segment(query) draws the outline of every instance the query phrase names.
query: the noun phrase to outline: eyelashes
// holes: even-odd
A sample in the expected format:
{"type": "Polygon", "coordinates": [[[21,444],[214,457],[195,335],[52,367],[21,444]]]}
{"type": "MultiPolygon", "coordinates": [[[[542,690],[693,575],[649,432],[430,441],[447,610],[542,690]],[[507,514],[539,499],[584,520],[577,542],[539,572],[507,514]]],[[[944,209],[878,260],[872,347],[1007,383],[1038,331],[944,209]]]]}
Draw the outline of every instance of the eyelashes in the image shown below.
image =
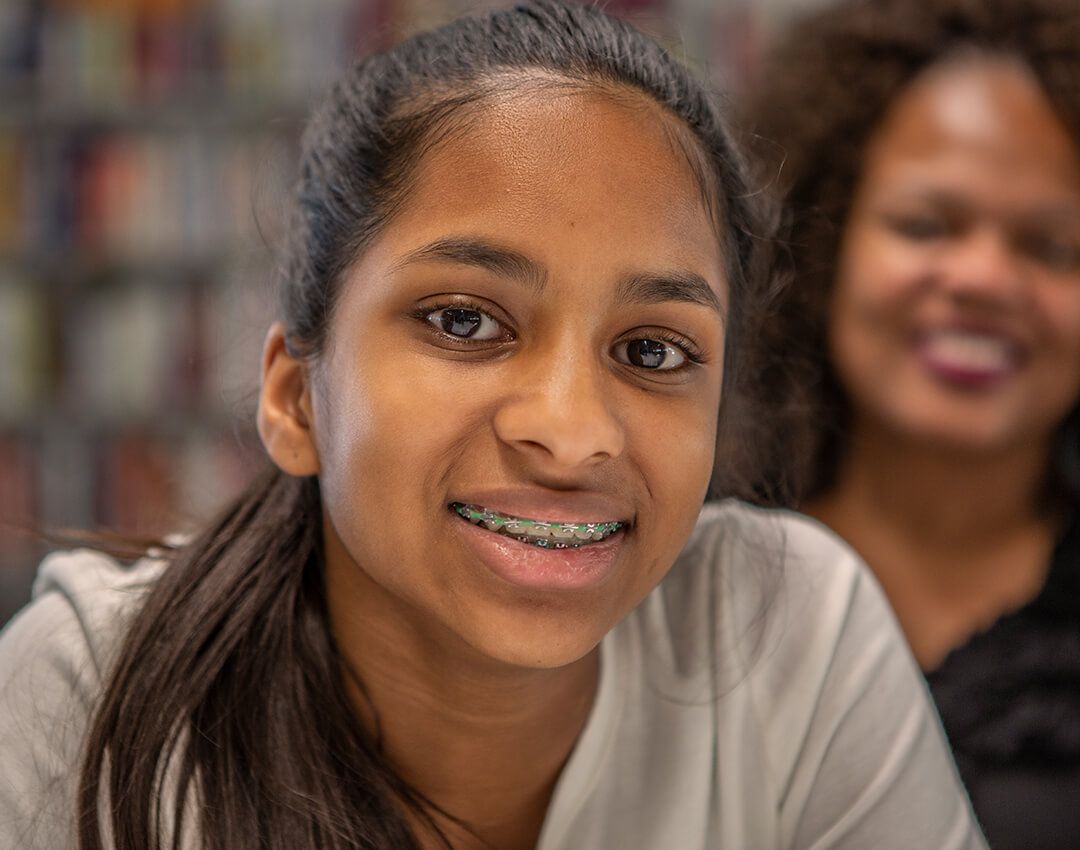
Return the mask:
{"type": "MultiPolygon", "coordinates": [[[[468,301],[456,300],[452,302],[423,306],[416,311],[414,317],[429,325],[438,339],[458,350],[463,350],[473,346],[485,347],[514,341],[517,337],[507,323],[494,316],[491,308],[468,301]]],[[[663,329],[643,328],[634,331],[618,341],[611,348],[611,356],[619,363],[637,370],[650,373],[664,372],[675,373],[705,361],[698,347],[681,335],[663,329]]]]}

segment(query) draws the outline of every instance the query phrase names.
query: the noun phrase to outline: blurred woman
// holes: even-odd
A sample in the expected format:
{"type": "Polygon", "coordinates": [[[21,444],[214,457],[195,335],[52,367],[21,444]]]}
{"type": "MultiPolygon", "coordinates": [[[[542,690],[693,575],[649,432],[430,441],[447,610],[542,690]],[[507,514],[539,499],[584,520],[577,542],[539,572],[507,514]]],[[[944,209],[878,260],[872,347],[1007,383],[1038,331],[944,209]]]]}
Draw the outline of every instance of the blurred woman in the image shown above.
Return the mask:
{"type": "Polygon", "coordinates": [[[1080,828],[1080,589],[1080,431],[1080,8],[1069,0],[852,0],[797,24],[774,53],[749,99],[750,126],[789,205],[789,240],[799,282],[782,301],[764,342],[792,352],[795,365],[759,374],[759,380],[790,401],[782,438],[800,448],[804,463],[796,470],[775,469],[771,477],[793,490],[800,508],[843,535],[873,568],[929,681],[975,807],[993,848],[1075,847],[1080,828]]]}

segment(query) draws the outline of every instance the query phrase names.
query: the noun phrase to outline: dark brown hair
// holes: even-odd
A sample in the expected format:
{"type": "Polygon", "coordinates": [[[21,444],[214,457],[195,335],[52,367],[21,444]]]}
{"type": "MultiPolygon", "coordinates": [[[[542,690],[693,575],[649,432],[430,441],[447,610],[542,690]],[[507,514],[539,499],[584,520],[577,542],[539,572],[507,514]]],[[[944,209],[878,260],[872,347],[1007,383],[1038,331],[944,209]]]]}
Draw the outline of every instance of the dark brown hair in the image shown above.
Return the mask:
{"type": "MultiPolygon", "coordinates": [[[[763,181],[778,185],[786,205],[784,229],[797,275],[760,338],[763,345],[787,353],[783,360],[767,361],[757,381],[782,411],[771,438],[778,450],[765,454],[764,480],[780,484],[796,501],[815,497],[833,484],[847,445],[850,407],[828,360],[826,311],[833,284],[837,255],[868,142],[893,100],[920,72],[965,50],[1017,59],[1033,72],[1068,130],[1080,140],[1080,8],[1074,0],[847,0],[790,27],[746,96],[746,121],[765,166],[763,181]],[[789,461],[793,447],[799,460],[793,467],[789,461]]],[[[1050,487],[1059,495],[1080,496],[1080,406],[1061,425],[1050,487]]]]}
{"type": "MultiPolygon", "coordinates": [[[[280,850],[417,847],[405,810],[434,829],[431,806],[397,776],[353,712],[344,684],[349,673],[327,625],[319,481],[292,477],[271,468],[204,531],[177,549],[131,625],[92,721],[81,778],[79,836],[82,850],[101,850],[103,825],[112,832],[117,850],[180,847],[185,803],[196,793],[202,847],[218,850],[280,850]]],[[[686,131],[723,245],[729,291],[725,370],[736,376],[740,331],[771,288],[767,204],[747,185],[747,172],[718,104],[694,78],[650,39],[592,7],[539,1],[474,19],[462,19],[359,62],[332,90],[305,131],[293,224],[282,265],[280,313],[292,353],[319,362],[343,274],[407,196],[417,163],[430,146],[470,116],[470,106],[517,85],[509,71],[542,70],[572,85],[642,92],[666,108],[686,131]]]]}

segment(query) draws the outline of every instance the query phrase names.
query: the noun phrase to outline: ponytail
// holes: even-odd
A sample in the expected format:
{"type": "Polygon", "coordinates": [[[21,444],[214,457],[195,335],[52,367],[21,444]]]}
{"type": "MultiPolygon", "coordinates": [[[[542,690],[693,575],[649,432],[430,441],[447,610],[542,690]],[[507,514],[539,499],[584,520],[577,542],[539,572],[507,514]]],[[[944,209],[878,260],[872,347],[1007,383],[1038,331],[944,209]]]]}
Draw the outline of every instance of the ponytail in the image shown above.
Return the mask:
{"type": "Polygon", "coordinates": [[[203,534],[177,549],[130,627],[90,727],[78,796],[80,850],[105,850],[101,829],[104,809],[115,850],[181,847],[185,806],[198,800],[200,846],[217,850],[294,850],[298,848],[417,848],[400,804],[409,807],[438,834],[421,798],[396,777],[356,718],[344,687],[344,664],[329,631],[322,578],[321,507],[316,478],[295,479],[273,468],[260,476],[203,534]]]}

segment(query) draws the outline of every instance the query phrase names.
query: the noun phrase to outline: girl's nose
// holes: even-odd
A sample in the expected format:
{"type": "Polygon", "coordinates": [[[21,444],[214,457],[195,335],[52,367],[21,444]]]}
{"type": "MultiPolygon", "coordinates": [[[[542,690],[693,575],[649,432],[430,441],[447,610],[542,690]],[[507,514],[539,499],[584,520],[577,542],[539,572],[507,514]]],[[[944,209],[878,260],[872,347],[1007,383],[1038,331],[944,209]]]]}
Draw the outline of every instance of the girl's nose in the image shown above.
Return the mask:
{"type": "Polygon", "coordinates": [[[616,380],[593,358],[582,351],[549,358],[547,363],[523,370],[518,381],[498,408],[494,418],[494,428],[499,440],[518,451],[552,463],[567,471],[594,465],[619,456],[624,449],[625,435],[622,424],[609,404],[610,382],[616,380]]]}

